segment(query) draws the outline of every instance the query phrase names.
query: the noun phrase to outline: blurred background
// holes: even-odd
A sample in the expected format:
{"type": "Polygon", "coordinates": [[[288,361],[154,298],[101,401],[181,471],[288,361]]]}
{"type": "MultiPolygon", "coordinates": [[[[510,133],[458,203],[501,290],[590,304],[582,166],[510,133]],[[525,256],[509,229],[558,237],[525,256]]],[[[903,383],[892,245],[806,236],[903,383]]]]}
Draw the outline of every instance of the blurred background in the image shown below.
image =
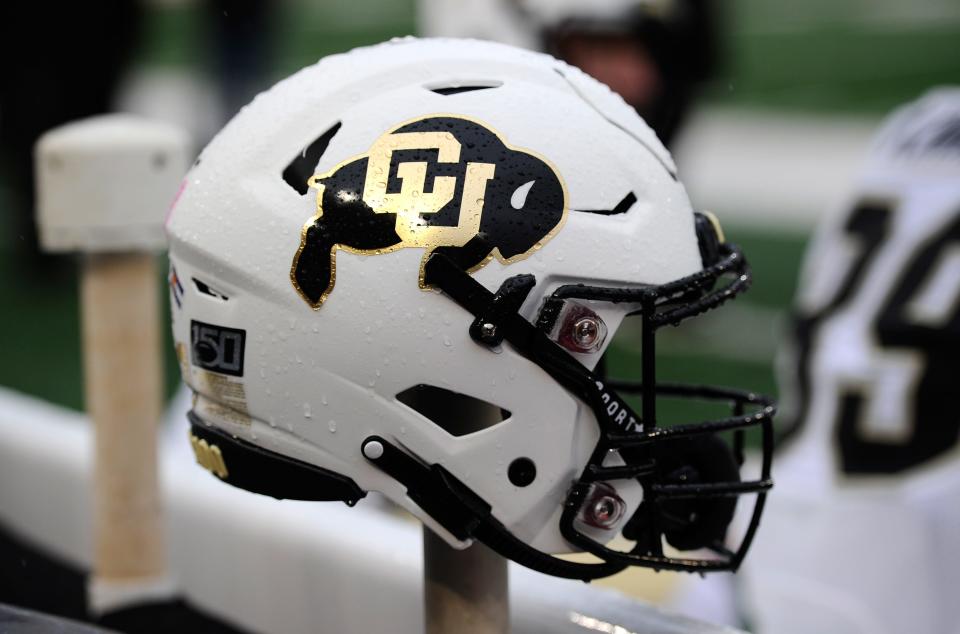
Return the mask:
{"type": "MultiPolygon", "coordinates": [[[[883,114],[934,86],[960,80],[960,4],[953,0],[727,0],[713,4],[693,2],[708,12],[706,63],[691,96],[691,111],[671,129],[670,146],[695,206],[718,214],[730,240],[740,244],[753,265],[756,285],[743,298],[723,309],[661,334],[659,379],[739,385],[776,395],[773,361],[793,294],[803,249],[816,222],[842,199],[865,153],[869,138],[883,114]]],[[[39,255],[33,223],[32,143],[44,130],[76,118],[107,111],[129,111],[175,122],[191,131],[198,151],[256,92],[324,56],[397,36],[455,34],[517,41],[536,21],[513,0],[456,1],[446,0],[344,0],[226,1],[154,0],[150,2],[76,3],[53,11],[42,5],[0,7],[0,287],[3,309],[0,313],[0,385],[77,410],[83,409],[76,270],[69,258],[39,255]]],[[[638,359],[633,332],[625,328],[609,360],[613,374],[629,375],[638,359]]],[[[167,343],[167,390],[172,395],[180,382],[171,344],[167,343]]],[[[660,584],[644,584],[633,592],[655,600],[664,597],[660,584]]],[[[695,413],[675,408],[666,415],[681,420],[695,413]]],[[[528,42],[543,43],[535,33],[528,42]]]]}
{"type": "MultiPolygon", "coordinates": [[[[695,206],[718,213],[730,238],[742,245],[755,269],[755,288],[728,308],[661,335],[661,377],[747,385],[775,394],[771,364],[785,309],[792,296],[802,250],[813,224],[837,201],[857,167],[872,129],[883,114],[932,86],[960,78],[960,5],[950,0],[811,0],[802,4],[785,0],[727,0],[713,8],[717,41],[713,71],[671,145],[695,206]]],[[[56,12],[12,6],[0,9],[3,47],[29,41],[27,52],[5,51],[0,61],[5,70],[0,95],[0,284],[5,309],[0,313],[0,384],[73,408],[82,408],[75,274],[68,260],[38,255],[32,216],[31,144],[41,131],[68,120],[106,110],[132,111],[178,122],[192,131],[198,150],[239,107],[267,86],[326,55],[393,37],[447,29],[462,34],[496,36],[461,24],[436,24],[435,2],[410,0],[286,0],[282,2],[156,0],[142,3],[110,2],[56,12]]],[[[628,371],[629,342],[623,341],[622,360],[614,359],[614,371],[628,371]]],[[[179,381],[170,345],[169,390],[179,381]]],[[[481,2],[494,12],[498,2],[481,2]]]]}

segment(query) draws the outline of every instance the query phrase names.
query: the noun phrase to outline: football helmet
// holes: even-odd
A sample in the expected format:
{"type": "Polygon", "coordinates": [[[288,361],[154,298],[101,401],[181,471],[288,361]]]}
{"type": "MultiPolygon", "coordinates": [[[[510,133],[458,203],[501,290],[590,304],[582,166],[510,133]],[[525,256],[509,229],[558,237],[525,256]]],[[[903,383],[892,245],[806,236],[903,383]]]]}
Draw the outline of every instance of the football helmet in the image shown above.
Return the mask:
{"type": "Polygon", "coordinates": [[[206,148],[188,175],[168,220],[174,337],[185,380],[195,392],[191,439],[199,462],[229,484],[277,497],[355,503],[369,491],[380,491],[460,549],[476,538],[508,558],[546,573],[583,580],[606,576],[633,565],[682,570],[724,570],[738,567],[756,528],[769,480],[772,404],[763,397],[735,390],[655,384],[654,331],[719,305],[747,287],[751,277],[744,258],[707,216],[694,214],[668,152],[633,110],[601,84],[548,56],[488,42],[408,38],[329,57],[283,81],[247,105],[206,148]],[[642,385],[608,380],[596,368],[614,333],[629,314],[643,323],[642,385]],[[732,405],[729,418],[660,427],[656,415],[657,396],[714,399],[732,405]],[[763,469],[760,479],[741,481],[737,459],[745,428],[762,429],[763,469]],[[723,537],[741,493],[758,493],[749,530],[739,546],[728,548],[723,537]],[[664,541],[679,549],[711,549],[701,557],[683,557],[664,552],[664,541]],[[594,554],[597,562],[570,561],[553,555],[578,551],[594,554]],[[732,450],[718,434],[732,430],[737,439],[732,450]],[[638,412],[622,394],[640,395],[638,412]]]}

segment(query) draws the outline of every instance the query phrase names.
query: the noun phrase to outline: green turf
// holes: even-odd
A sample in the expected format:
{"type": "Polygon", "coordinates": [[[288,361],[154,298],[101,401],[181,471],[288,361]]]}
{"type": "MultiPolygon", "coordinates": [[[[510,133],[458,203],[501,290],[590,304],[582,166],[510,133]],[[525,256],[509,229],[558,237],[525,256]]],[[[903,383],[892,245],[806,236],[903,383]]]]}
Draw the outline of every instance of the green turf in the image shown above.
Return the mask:
{"type": "MultiPolygon", "coordinates": [[[[744,389],[776,397],[777,392],[770,365],[765,363],[751,363],[702,355],[674,355],[662,352],[658,355],[657,380],[662,383],[682,383],[698,385],[708,384],[744,389]]],[[[657,424],[665,426],[722,418],[731,415],[731,410],[725,402],[703,401],[660,398],[657,403],[657,424]]],[[[607,356],[610,377],[639,379],[640,350],[617,347],[610,351],[607,356]]],[[[641,405],[639,397],[632,396],[627,398],[639,413],[641,405]]]]}
{"type": "MultiPolygon", "coordinates": [[[[416,30],[414,1],[400,0],[385,5],[377,0],[353,0],[348,3],[340,1],[311,4],[301,2],[282,3],[275,9],[270,30],[270,48],[273,58],[269,64],[271,77],[279,79],[315,62],[324,56],[387,40],[393,37],[414,34],[416,30]]],[[[200,5],[175,3],[168,6],[149,6],[136,62],[140,66],[166,66],[183,67],[202,72],[209,71],[209,56],[211,52],[211,18],[200,5]]]]}
{"type": "Polygon", "coordinates": [[[207,19],[200,3],[171,3],[165,6],[153,5],[145,7],[146,17],[143,21],[136,63],[145,66],[169,66],[198,68],[208,53],[205,34],[207,19]]]}
{"type": "Polygon", "coordinates": [[[760,106],[775,109],[884,113],[925,91],[930,86],[960,81],[960,57],[957,46],[960,41],[960,27],[953,25],[920,29],[880,28],[867,30],[841,25],[794,33],[752,33],[734,34],[728,38],[728,63],[724,76],[717,82],[710,95],[711,100],[729,105],[760,106]]]}
{"type": "MultiPolygon", "coordinates": [[[[4,363],[0,364],[0,385],[14,389],[77,410],[83,409],[78,288],[78,259],[68,256],[46,257],[45,261],[25,260],[7,248],[0,250],[0,286],[5,292],[5,308],[0,314],[0,347],[3,351],[4,363]]],[[[180,381],[175,359],[169,327],[164,327],[162,343],[166,369],[165,393],[171,395],[180,381]]],[[[160,286],[164,316],[169,313],[169,302],[164,273],[158,273],[163,279],[160,286]]],[[[165,264],[162,258],[158,268],[165,272],[165,264]]]]}
{"type": "MultiPolygon", "coordinates": [[[[0,269],[0,288],[4,289],[5,308],[0,314],[0,347],[3,351],[4,363],[0,363],[0,385],[35,395],[56,403],[79,409],[82,403],[82,388],[80,380],[80,366],[78,313],[76,277],[64,269],[32,270],[15,261],[8,249],[2,253],[2,265],[0,269]]],[[[59,259],[67,265],[69,259],[59,259]]]]}
{"type": "Polygon", "coordinates": [[[781,232],[771,229],[758,230],[731,223],[725,223],[725,232],[728,240],[739,245],[742,249],[753,270],[753,283],[750,289],[738,300],[773,308],[782,308],[788,305],[793,296],[797,279],[797,273],[806,243],[807,235],[794,231],[786,230],[781,232]]]}

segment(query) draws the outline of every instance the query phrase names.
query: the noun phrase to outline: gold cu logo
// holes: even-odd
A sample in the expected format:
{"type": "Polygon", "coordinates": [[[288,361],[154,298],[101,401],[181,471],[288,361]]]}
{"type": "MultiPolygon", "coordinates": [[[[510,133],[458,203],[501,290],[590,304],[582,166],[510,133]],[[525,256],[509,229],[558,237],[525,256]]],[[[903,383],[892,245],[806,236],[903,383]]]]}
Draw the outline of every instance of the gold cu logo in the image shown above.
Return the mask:
{"type": "MultiPolygon", "coordinates": [[[[402,184],[399,192],[388,192],[387,184],[394,152],[402,150],[438,150],[437,163],[456,164],[460,162],[461,145],[450,132],[407,132],[387,134],[380,137],[368,151],[368,165],[363,186],[362,201],[375,213],[396,215],[395,230],[404,247],[427,248],[442,246],[461,247],[479,233],[487,181],[494,177],[496,165],[483,162],[468,162],[466,166],[459,218],[457,226],[441,226],[428,224],[429,215],[437,213],[453,200],[457,184],[455,176],[438,176],[434,178],[432,191],[426,193],[428,163],[424,161],[408,161],[397,164],[396,173],[402,184]]],[[[315,177],[310,179],[310,185],[322,190],[315,177]]]]}
{"type": "Polygon", "coordinates": [[[463,116],[439,114],[411,120],[378,137],[367,150],[308,180],[308,184],[317,191],[317,211],[301,228],[301,240],[289,273],[295,290],[316,310],[328,298],[336,282],[336,254],[340,249],[358,255],[381,255],[408,248],[423,249],[418,283],[422,289],[430,286],[425,276],[425,263],[435,252],[445,255],[466,271],[473,272],[495,258],[505,265],[523,259],[538,249],[562,227],[568,209],[566,191],[558,171],[543,157],[508,144],[498,133],[481,122],[463,116]]]}
{"type": "Polygon", "coordinates": [[[206,440],[200,439],[190,433],[189,438],[198,464],[222,479],[227,477],[229,474],[220,449],[217,445],[211,445],[206,440]]]}

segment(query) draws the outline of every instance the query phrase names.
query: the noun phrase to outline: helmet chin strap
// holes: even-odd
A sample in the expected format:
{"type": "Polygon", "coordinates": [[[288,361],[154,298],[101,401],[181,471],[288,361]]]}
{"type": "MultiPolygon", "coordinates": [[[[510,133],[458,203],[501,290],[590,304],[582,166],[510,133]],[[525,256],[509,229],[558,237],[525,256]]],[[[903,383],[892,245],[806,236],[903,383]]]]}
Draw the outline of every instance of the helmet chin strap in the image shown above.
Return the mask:
{"type": "Polygon", "coordinates": [[[405,486],[409,497],[458,540],[477,539],[501,555],[534,570],[554,576],[587,581],[612,575],[626,568],[627,564],[605,562],[594,564],[571,562],[537,550],[512,535],[506,527],[493,516],[490,505],[439,464],[427,465],[384,438],[377,436],[370,436],[364,440],[360,450],[369,462],[405,486]]]}

